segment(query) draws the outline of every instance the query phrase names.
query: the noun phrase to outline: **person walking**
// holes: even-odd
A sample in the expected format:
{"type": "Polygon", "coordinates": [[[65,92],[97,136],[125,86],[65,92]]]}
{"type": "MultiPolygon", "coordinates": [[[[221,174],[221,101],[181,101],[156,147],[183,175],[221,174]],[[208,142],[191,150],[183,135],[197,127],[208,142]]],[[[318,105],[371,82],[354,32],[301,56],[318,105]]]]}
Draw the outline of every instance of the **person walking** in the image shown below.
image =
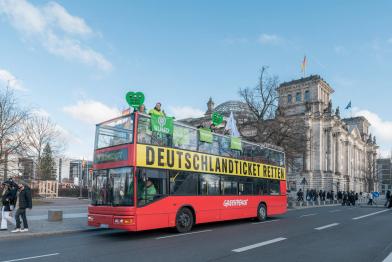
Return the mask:
{"type": "Polygon", "coordinates": [[[16,222],[16,226],[15,230],[12,231],[12,233],[25,232],[29,231],[27,219],[26,214],[26,208],[31,209],[32,207],[32,200],[31,191],[29,187],[22,182],[18,182],[18,189],[16,204],[16,208],[18,208],[15,215],[16,222]],[[21,217],[23,221],[23,230],[21,227],[21,217]]]}
{"type": "Polygon", "coordinates": [[[390,205],[388,205],[390,202],[391,196],[391,192],[389,189],[386,194],[386,201],[384,205],[386,207],[390,205]]]}
{"type": "Polygon", "coordinates": [[[303,193],[302,189],[298,189],[300,190],[297,192],[297,202],[304,201],[303,197],[303,193]]]}
{"type": "Polygon", "coordinates": [[[373,205],[373,194],[374,193],[370,192],[368,198],[369,196],[368,205],[373,205]]]}
{"type": "Polygon", "coordinates": [[[2,216],[0,228],[1,231],[6,231],[8,228],[8,222],[12,224],[13,224],[11,204],[13,200],[12,197],[11,186],[8,182],[3,182],[2,184],[3,190],[1,194],[1,199],[2,207],[1,212],[2,216]]]}

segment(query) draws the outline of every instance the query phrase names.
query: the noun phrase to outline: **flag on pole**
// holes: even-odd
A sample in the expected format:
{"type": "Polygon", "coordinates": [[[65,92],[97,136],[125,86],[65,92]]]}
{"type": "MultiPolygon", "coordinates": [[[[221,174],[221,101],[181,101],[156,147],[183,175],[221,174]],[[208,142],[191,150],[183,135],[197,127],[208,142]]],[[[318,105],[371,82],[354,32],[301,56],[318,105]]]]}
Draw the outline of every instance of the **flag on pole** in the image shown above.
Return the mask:
{"type": "Polygon", "coordinates": [[[305,74],[305,72],[307,64],[307,58],[305,54],[303,61],[301,65],[301,72],[305,74]]]}
{"type": "Polygon", "coordinates": [[[231,111],[230,116],[226,124],[225,129],[229,131],[231,136],[238,137],[240,136],[240,134],[237,128],[236,121],[234,117],[233,112],[232,113],[231,111]]]}
{"type": "Polygon", "coordinates": [[[349,102],[345,108],[346,110],[352,107],[351,105],[351,101],[349,101],[349,102]]]}

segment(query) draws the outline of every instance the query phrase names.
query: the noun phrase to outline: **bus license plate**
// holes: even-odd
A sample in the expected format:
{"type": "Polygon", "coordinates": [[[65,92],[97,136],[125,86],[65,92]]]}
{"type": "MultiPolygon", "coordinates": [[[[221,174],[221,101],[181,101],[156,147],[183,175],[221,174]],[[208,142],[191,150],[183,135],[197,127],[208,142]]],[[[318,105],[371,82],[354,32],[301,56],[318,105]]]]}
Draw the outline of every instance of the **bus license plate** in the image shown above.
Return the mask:
{"type": "Polygon", "coordinates": [[[107,224],[100,224],[100,228],[109,228],[109,225],[107,224]]]}

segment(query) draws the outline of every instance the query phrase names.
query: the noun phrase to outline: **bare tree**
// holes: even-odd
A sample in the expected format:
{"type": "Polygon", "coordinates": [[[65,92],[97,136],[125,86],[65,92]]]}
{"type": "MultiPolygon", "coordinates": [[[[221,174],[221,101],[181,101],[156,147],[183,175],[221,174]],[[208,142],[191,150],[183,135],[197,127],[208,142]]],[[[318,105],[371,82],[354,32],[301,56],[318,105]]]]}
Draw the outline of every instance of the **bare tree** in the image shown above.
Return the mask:
{"type": "Polygon", "coordinates": [[[292,118],[285,116],[283,111],[278,106],[278,100],[279,98],[277,90],[279,86],[278,76],[268,76],[266,72],[267,67],[263,66],[261,70],[259,80],[257,86],[240,89],[239,93],[251,111],[252,116],[244,121],[239,128],[240,132],[249,139],[259,143],[270,143],[284,148],[288,165],[293,165],[294,158],[304,155],[306,150],[306,139],[305,124],[302,118],[292,118]],[[245,134],[250,130],[253,130],[250,135],[245,134]]]}
{"type": "Polygon", "coordinates": [[[3,168],[3,177],[6,181],[8,174],[8,167],[10,160],[10,155],[17,155],[24,151],[24,137],[23,124],[28,117],[28,111],[24,109],[19,105],[14,93],[9,89],[7,87],[5,91],[0,91],[0,164],[3,168]]]}
{"type": "Polygon", "coordinates": [[[65,147],[65,142],[62,138],[61,132],[59,130],[57,126],[49,117],[37,115],[34,115],[28,119],[25,124],[25,129],[26,137],[25,141],[26,145],[26,155],[34,160],[36,167],[36,171],[38,178],[42,177],[41,170],[40,165],[41,167],[42,156],[45,146],[48,145],[50,146],[54,156],[58,156],[64,151],[65,147]]]}

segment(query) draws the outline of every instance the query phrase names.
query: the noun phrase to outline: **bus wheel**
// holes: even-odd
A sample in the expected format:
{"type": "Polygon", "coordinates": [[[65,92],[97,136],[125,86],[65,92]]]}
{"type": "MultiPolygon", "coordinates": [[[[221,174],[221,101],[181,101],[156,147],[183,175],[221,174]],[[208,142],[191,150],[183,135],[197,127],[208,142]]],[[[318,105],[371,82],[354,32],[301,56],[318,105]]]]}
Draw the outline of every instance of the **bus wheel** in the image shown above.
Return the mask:
{"type": "Polygon", "coordinates": [[[185,233],[190,231],[194,223],[193,215],[190,209],[188,208],[183,208],[179,210],[176,216],[176,228],[179,233],[185,233]]]}
{"type": "Polygon", "coordinates": [[[260,203],[262,204],[259,204],[257,212],[257,217],[258,221],[265,221],[267,218],[267,209],[265,205],[266,204],[260,203]]]}

